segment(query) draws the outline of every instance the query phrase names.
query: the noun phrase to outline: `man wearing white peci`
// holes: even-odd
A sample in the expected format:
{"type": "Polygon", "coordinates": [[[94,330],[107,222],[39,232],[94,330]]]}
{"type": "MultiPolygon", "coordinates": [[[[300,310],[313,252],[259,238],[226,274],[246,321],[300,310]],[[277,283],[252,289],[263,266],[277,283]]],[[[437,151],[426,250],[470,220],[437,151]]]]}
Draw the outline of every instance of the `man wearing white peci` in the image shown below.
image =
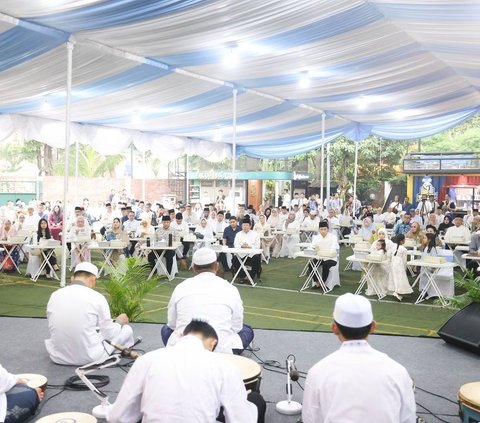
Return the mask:
{"type": "Polygon", "coordinates": [[[130,319],[124,314],[120,314],[116,319],[112,320],[108,303],[103,295],[94,290],[98,273],[97,267],[90,262],[82,262],[76,266],[72,280],[71,285],[57,290],[51,296],[47,305],[47,315],[50,338],[45,341],[47,351],[52,361],[58,364],[71,365],[83,365],[106,358],[113,352],[113,348],[106,344],[105,340],[128,347],[132,346],[134,342],[132,329],[128,324],[130,319]]]}
{"type": "Polygon", "coordinates": [[[369,334],[374,332],[376,327],[370,302],[364,297],[347,293],[337,298],[333,315],[332,331],[342,343],[340,349],[321,360],[310,369],[306,378],[303,402],[302,418],[304,423],[356,422],[395,423],[414,423],[416,419],[416,408],[412,380],[405,368],[385,354],[373,349],[367,341],[369,334]]]}
{"type": "Polygon", "coordinates": [[[165,345],[171,346],[177,343],[188,323],[194,318],[200,318],[206,320],[215,328],[219,339],[217,351],[227,353],[240,352],[250,344],[254,336],[253,330],[250,326],[243,324],[243,304],[238,289],[227,281],[217,276],[218,264],[215,252],[209,248],[200,248],[193,255],[192,262],[195,276],[180,283],[173,292],[168,305],[168,323],[162,327],[161,332],[162,339],[165,345]]]}

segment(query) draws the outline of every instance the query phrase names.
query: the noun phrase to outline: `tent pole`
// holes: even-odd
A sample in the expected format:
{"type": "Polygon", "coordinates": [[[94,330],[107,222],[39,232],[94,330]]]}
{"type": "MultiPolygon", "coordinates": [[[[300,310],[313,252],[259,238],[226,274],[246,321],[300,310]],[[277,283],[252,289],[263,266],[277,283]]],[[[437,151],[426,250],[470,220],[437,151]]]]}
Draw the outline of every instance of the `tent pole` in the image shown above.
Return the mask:
{"type": "Polygon", "coordinates": [[[185,204],[189,204],[189,188],[188,169],[189,161],[188,154],[185,154],[185,190],[184,188],[185,196],[184,198],[185,204]]]}
{"type": "Polygon", "coordinates": [[[79,167],[79,145],[78,136],[75,143],[75,189],[74,198],[75,202],[74,205],[78,205],[78,187],[79,167]]]}
{"type": "Polygon", "coordinates": [[[330,150],[330,143],[327,144],[326,157],[326,167],[327,165],[326,174],[326,179],[327,177],[326,184],[326,197],[328,202],[330,200],[331,190],[331,171],[330,150]]]}
{"type": "MultiPolygon", "coordinates": [[[[324,146],[325,138],[325,115],[326,114],[322,113],[322,124],[321,135],[322,139],[321,154],[321,191],[320,196],[321,202],[321,206],[320,210],[322,211],[324,206],[324,174],[325,154],[325,150],[324,146]]],[[[321,214],[320,217],[321,219],[321,214]]]]}
{"type": "Polygon", "coordinates": [[[66,43],[67,51],[67,71],[66,106],[65,129],[65,148],[64,171],[64,188],[63,205],[64,221],[62,239],[62,252],[61,273],[60,286],[64,287],[66,283],[67,253],[67,236],[66,231],[67,227],[66,222],[68,203],[68,188],[69,166],[70,142],[70,131],[71,109],[71,98],[72,76],[72,64],[74,44],[70,41],[66,43]]]}
{"type": "Polygon", "coordinates": [[[354,217],[353,215],[354,218],[356,210],[357,190],[357,179],[358,153],[358,142],[355,142],[355,153],[354,172],[354,176],[353,195],[353,211],[354,217]]]}
{"type": "Polygon", "coordinates": [[[142,200],[145,201],[146,201],[145,194],[145,181],[146,165],[145,150],[143,153],[143,163],[142,182],[142,200]]]}
{"type": "Polygon", "coordinates": [[[231,214],[235,216],[235,197],[236,175],[236,135],[237,105],[237,89],[233,89],[232,94],[233,92],[233,110],[232,133],[232,192],[232,205],[231,214]]]}

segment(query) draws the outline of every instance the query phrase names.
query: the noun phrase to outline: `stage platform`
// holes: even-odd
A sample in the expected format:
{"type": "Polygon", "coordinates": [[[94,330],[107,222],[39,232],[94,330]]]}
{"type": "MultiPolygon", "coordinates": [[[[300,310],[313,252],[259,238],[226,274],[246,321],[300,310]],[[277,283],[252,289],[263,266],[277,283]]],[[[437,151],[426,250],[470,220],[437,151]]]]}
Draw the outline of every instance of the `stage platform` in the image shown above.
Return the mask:
{"type": "MultiPolygon", "coordinates": [[[[455,403],[459,387],[467,382],[480,381],[480,372],[478,368],[478,356],[450,346],[437,338],[373,335],[371,339],[371,344],[407,367],[417,387],[416,394],[419,416],[425,417],[427,422],[458,422],[458,408],[455,403]],[[446,397],[451,401],[424,392],[424,390],[446,397]],[[438,415],[442,420],[437,419],[426,411],[427,409],[438,415]]],[[[47,389],[46,399],[39,414],[33,421],[42,416],[63,411],[79,411],[89,413],[98,402],[90,391],[62,391],[59,387],[70,377],[74,375],[74,367],[56,365],[50,361],[43,342],[48,336],[47,320],[39,318],[22,318],[0,317],[0,333],[3,347],[0,351],[0,363],[12,373],[39,373],[48,377],[48,384],[56,387],[47,389]]],[[[296,358],[296,365],[300,371],[307,371],[313,364],[339,347],[338,339],[332,333],[271,330],[256,329],[254,342],[255,356],[250,353],[244,353],[257,361],[276,361],[284,368],[287,355],[294,354],[296,358]]],[[[264,369],[261,385],[261,393],[268,402],[266,423],[293,423],[298,421],[298,417],[280,415],[275,410],[275,403],[285,398],[285,380],[284,369],[274,369],[280,373],[264,369]]],[[[160,337],[161,324],[139,323],[133,325],[135,334],[143,336],[143,341],[138,347],[148,352],[163,347],[160,337]]],[[[110,376],[110,383],[103,389],[114,401],[125,375],[124,368],[114,367],[94,373],[110,376]]],[[[302,402],[302,389],[296,384],[294,390],[294,399],[302,402]]],[[[304,384],[305,379],[300,379],[300,385],[304,384]]]]}

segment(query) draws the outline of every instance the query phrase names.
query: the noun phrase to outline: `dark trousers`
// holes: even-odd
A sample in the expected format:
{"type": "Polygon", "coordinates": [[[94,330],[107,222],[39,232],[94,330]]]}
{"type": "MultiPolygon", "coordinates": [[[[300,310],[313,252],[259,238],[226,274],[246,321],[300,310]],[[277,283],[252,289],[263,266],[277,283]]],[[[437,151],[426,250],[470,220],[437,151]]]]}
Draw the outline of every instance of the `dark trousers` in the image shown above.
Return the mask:
{"type": "Polygon", "coordinates": [[[127,255],[128,257],[132,257],[134,253],[136,244],[137,244],[137,241],[130,241],[129,246],[127,248],[127,255]]]}
{"type": "MultiPolygon", "coordinates": [[[[322,270],[322,280],[325,282],[329,275],[330,269],[335,266],[337,262],[333,260],[321,260],[321,262],[320,266],[322,270]]],[[[315,277],[314,278],[314,282],[318,282],[315,277]]],[[[310,265],[310,270],[312,270],[312,268],[310,265]]],[[[319,261],[315,261],[316,264],[319,261]]]]}
{"type": "Polygon", "coordinates": [[[182,239],[183,251],[183,257],[187,257],[188,252],[190,248],[191,244],[190,242],[184,242],[182,239]]]}
{"type": "Polygon", "coordinates": [[[226,272],[230,270],[230,268],[228,265],[226,253],[219,253],[217,261],[218,261],[222,264],[223,270],[226,272]]]}
{"type": "MultiPolygon", "coordinates": [[[[242,331],[241,329],[238,333],[241,340],[244,349],[248,347],[253,340],[254,336],[254,332],[252,327],[243,323],[242,331]]],[[[163,342],[166,347],[168,340],[173,332],[171,328],[165,324],[161,327],[161,337],[163,342]]],[[[233,349],[234,354],[240,355],[243,350],[239,350],[233,349]]]]}
{"type": "MultiPolygon", "coordinates": [[[[166,266],[168,273],[171,273],[173,264],[173,259],[175,255],[175,251],[171,250],[167,250],[164,255],[164,257],[166,261],[166,266]]],[[[152,270],[155,265],[156,257],[154,253],[150,252],[148,255],[148,260],[152,268],[152,270]]]]}
{"type": "MultiPolygon", "coordinates": [[[[248,257],[245,264],[251,267],[249,273],[252,279],[256,276],[261,272],[261,255],[257,254],[252,257],[248,257]]],[[[240,268],[240,264],[239,260],[236,255],[233,255],[232,262],[232,266],[235,272],[240,268]]],[[[242,270],[238,276],[241,278],[246,276],[242,270]]]]}
{"type": "Polygon", "coordinates": [[[23,384],[17,384],[6,393],[7,403],[7,411],[5,421],[5,423],[18,423],[26,421],[30,417],[34,415],[39,403],[37,391],[23,384]]]}
{"type": "MultiPolygon", "coordinates": [[[[257,407],[258,414],[257,423],[264,423],[265,419],[266,407],[266,403],[264,399],[260,393],[252,391],[247,396],[247,400],[252,403],[257,407]]],[[[222,407],[216,421],[225,423],[225,419],[223,411],[223,407],[222,407]]]]}
{"type": "Polygon", "coordinates": [[[471,260],[467,259],[466,264],[466,269],[472,271],[473,271],[474,276],[476,277],[480,276],[479,263],[479,261],[475,260],[471,260]]]}

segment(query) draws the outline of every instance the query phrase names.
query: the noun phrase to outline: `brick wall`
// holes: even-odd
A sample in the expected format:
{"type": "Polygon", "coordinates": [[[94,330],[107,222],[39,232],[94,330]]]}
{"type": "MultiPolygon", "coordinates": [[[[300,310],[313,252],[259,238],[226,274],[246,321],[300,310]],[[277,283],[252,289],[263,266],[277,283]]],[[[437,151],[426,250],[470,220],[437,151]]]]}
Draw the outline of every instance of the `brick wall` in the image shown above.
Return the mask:
{"type": "MultiPolygon", "coordinates": [[[[107,177],[99,178],[90,178],[80,177],[78,180],[78,189],[77,198],[80,202],[84,197],[89,198],[91,203],[106,200],[112,189],[120,191],[126,187],[129,191],[129,182],[122,178],[111,178],[107,177]]],[[[63,200],[64,184],[63,177],[53,176],[43,177],[43,179],[41,199],[53,201],[58,200],[63,200]]],[[[150,201],[162,200],[163,197],[173,194],[169,187],[168,179],[145,179],[145,187],[146,199],[150,201]]],[[[142,199],[142,180],[138,179],[134,179],[131,183],[131,188],[133,196],[138,199],[142,199]]],[[[75,189],[74,178],[69,178],[69,198],[73,201],[75,197],[75,189]]]]}

